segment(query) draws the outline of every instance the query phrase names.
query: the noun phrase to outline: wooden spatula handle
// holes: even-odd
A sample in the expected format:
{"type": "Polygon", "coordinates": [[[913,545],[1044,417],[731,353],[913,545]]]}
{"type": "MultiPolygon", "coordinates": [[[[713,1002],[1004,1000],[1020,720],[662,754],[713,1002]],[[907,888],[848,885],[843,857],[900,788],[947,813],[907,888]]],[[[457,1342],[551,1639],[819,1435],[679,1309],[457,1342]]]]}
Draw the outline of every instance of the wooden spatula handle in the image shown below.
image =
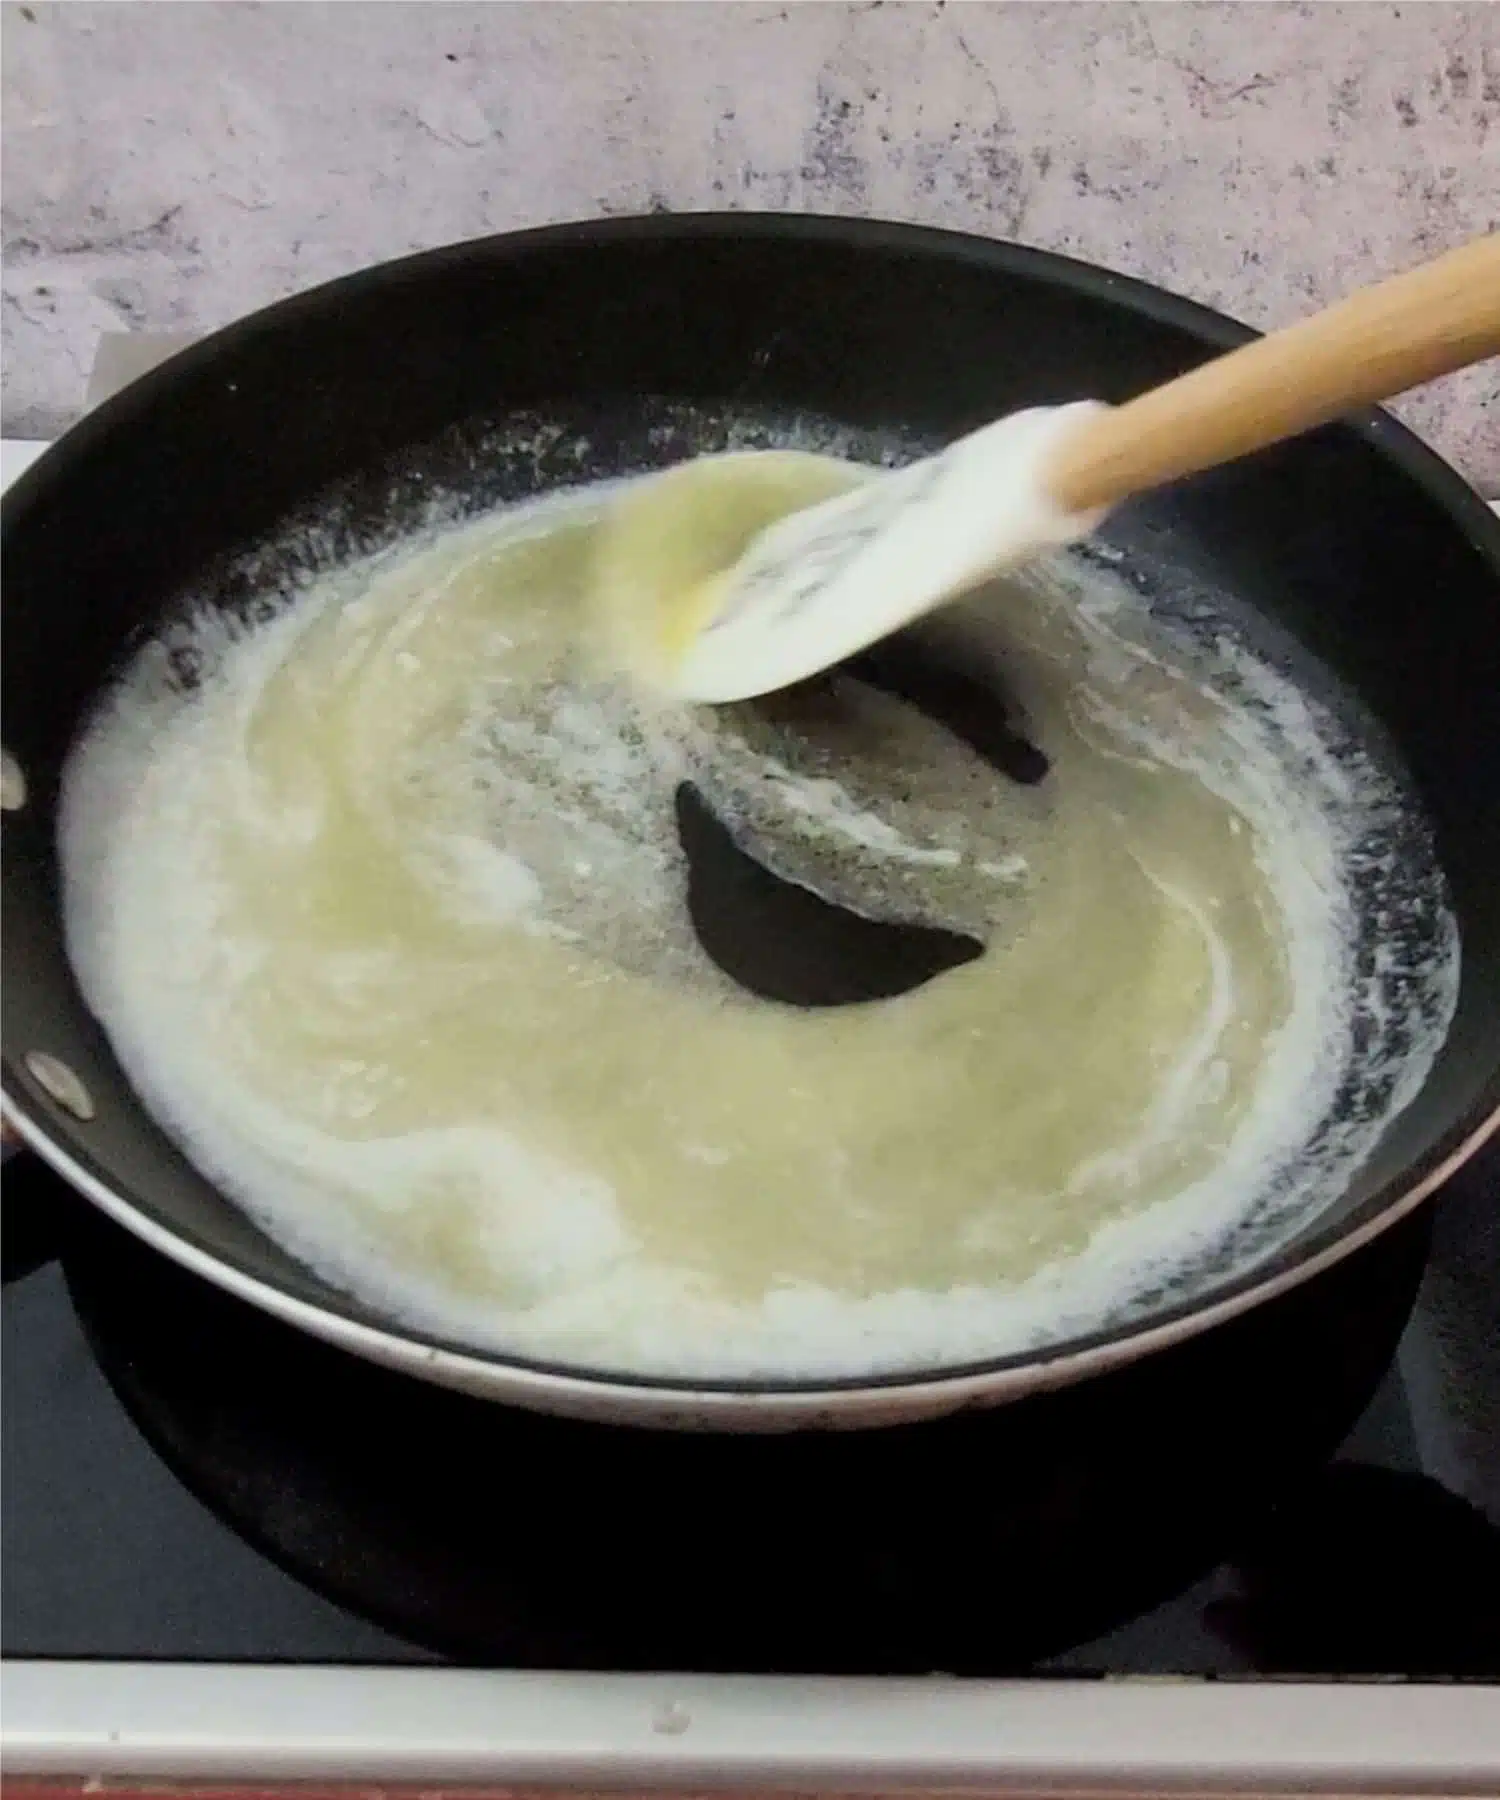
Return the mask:
{"type": "Polygon", "coordinates": [[[1046,476],[1048,490],[1063,508],[1076,513],[1106,507],[1180,477],[1222,464],[1500,352],[1500,233],[1454,250],[1421,267],[1353,295],[1318,314],[1230,352],[1153,391],[1088,421],[1060,447],[1046,476]]]}

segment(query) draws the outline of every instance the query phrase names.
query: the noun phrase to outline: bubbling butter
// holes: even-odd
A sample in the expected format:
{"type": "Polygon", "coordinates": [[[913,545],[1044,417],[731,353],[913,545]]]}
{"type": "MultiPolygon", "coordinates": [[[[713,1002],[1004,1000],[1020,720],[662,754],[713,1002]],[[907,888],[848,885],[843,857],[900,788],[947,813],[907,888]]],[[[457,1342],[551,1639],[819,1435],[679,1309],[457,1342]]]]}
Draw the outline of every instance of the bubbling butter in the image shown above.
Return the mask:
{"type": "MultiPolygon", "coordinates": [[[[414,1328],[565,1365],[681,1377],[836,1377],[962,1363],[1024,1349],[1132,1315],[1263,1253],[1337,1193],[1432,1064],[1455,1002],[1459,950],[1439,874],[1398,779],[1340,716],[1305,697],[1226,615],[1162,618],[1096,553],[1062,553],[935,619],[932,652],[1003,691],[1046,775],[1021,782],[899,694],[843,672],[816,690],[713,711],[675,705],[623,674],[615,626],[651,578],[651,476],[455,522],[313,576],[248,625],[207,601],[138,654],[74,752],[65,781],[62,840],[69,947],[87,997],[148,1106],[201,1168],[294,1255],[414,1328]],[[688,918],[673,796],[686,780],[763,866],[862,916],[923,923],[980,938],[985,955],[894,999],[819,1011],[752,999],[706,956],[688,918]],[[1374,894],[1398,892],[1421,930],[1383,956],[1366,954],[1374,894]]],[[[684,568],[766,506],[727,464],[672,524],[684,568]]],[[[789,451],[768,461],[778,506],[821,497],[860,473],[827,457],[789,451]]]]}

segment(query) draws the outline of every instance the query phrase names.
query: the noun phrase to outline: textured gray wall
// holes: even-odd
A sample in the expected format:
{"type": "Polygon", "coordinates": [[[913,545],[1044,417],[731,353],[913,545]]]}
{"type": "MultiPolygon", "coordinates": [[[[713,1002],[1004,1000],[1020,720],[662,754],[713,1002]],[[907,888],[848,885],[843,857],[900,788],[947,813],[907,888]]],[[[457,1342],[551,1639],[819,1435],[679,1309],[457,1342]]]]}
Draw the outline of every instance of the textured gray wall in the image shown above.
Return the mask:
{"type": "MultiPolygon", "coordinates": [[[[4,394],[8,432],[49,435],[75,415],[101,330],[205,330],[287,292],[408,249],[524,224],[602,212],[730,206],[875,214],[948,224],[1067,250],[1162,282],[1262,325],[1286,319],[1345,289],[1500,223],[1500,6],[1484,4],[1034,4],[912,0],[591,4],[32,3],[4,7],[4,394]]],[[[1492,364],[1409,402],[1406,414],[1484,487],[1500,493],[1500,386],[1492,364]]]]}

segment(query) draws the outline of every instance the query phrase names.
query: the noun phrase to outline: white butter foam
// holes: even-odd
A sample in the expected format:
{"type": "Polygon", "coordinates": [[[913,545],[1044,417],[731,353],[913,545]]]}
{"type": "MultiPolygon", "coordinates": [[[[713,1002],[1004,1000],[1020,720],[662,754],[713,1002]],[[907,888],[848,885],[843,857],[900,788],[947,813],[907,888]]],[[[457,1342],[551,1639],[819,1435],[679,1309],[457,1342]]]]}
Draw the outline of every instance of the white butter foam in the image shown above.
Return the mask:
{"type": "Polygon", "coordinates": [[[1454,1006],[1459,951],[1425,836],[1394,775],[1343,717],[1305,698],[1204,595],[1164,619],[1096,558],[1067,555],[943,621],[969,665],[999,667],[1054,770],[1037,791],[1011,787],[893,701],[850,693],[844,725],[892,757],[844,764],[795,722],[651,709],[574,656],[596,522],[622,490],[606,487],[462,524],[446,519],[373,558],[340,562],[306,539],[262,565],[269,617],[238,625],[209,600],[136,659],[69,763],[61,828],[70,950],[86,994],[147,1104],[202,1168],[295,1255],[404,1323],[463,1342],[566,1364],[684,1377],[856,1375],[982,1360],[1146,1312],[1266,1253],[1337,1194],[1431,1067],[1454,1006]],[[764,861],[860,910],[978,931],[989,954],[898,1001],[816,1015],[749,1003],[700,953],[684,916],[670,796],[691,775],[764,861]],[[280,563],[313,567],[310,580],[271,580],[280,563]]]}

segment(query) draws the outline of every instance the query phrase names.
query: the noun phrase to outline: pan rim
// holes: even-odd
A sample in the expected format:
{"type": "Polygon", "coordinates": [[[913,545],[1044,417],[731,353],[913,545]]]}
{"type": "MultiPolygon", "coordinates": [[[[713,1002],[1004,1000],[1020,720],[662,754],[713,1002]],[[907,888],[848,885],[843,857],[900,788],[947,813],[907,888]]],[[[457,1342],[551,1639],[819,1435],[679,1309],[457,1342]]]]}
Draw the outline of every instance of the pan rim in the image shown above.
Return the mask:
{"type": "MultiPolygon", "coordinates": [[[[1156,1313],[1077,1336],[983,1360],[848,1376],[792,1379],[646,1376],[554,1362],[464,1343],[396,1324],[331,1286],[317,1302],[296,1295],[235,1257],[210,1247],[81,1162],[6,1059],[0,1102],[24,1139],[64,1178],[137,1236],[219,1287],[294,1325],[391,1366],[471,1389],[546,1392],[556,1399],[628,1400],[644,1411],[681,1406],[702,1413],[759,1405],[767,1413],[840,1412],[859,1400],[899,1408],[902,1402],[953,1405],[1061,1386],[1198,1334],[1323,1272],[1400,1220],[1459,1168],[1500,1126],[1500,1060],[1463,1116],[1404,1171],[1361,1204],[1362,1219],[1321,1245],[1281,1268],[1263,1262],[1156,1313]]],[[[816,214],[703,212],[574,221],[461,241],[355,271],[256,311],[184,350],[91,413],[60,440],[64,455],[85,450],[152,406],[157,395],[240,338],[326,308],[344,291],[425,275],[484,255],[501,264],[541,252],[690,239],[822,241],[1019,274],[1103,300],[1186,333],[1208,349],[1233,347],[1259,334],[1224,314],[1151,284],[1059,253],[924,225],[816,214]]],[[[1437,504],[1500,575],[1500,521],[1461,475],[1388,413],[1358,415],[1330,429],[1353,431],[1437,504]]],[[[56,450],[49,448],[4,497],[6,525],[45,488],[56,450]]],[[[63,1125],[86,1158],[86,1140],[63,1125]]]]}
{"type": "Polygon", "coordinates": [[[555,1401],[624,1401],[646,1413],[681,1409],[692,1416],[730,1415],[754,1407],[765,1419],[831,1423],[859,1400],[902,1417],[904,1404],[942,1412],[1059,1389],[1173,1346],[1232,1320],[1326,1272],[1411,1214],[1500,1131],[1500,1104],[1483,1117],[1451,1152],[1357,1226],[1286,1268],[1250,1276],[1204,1303],[1184,1302],[1175,1311],[1098,1333],[979,1362],[818,1380],[692,1379],[615,1373],[540,1361],[376,1322],[326,1302],[305,1300],[217,1251],[203,1247],[95,1174],[20,1106],[8,1084],[0,1088],[0,1104],[20,1139],[73,1187],[148,1246],[235,1297],[288,1324],[386,1367],[472,1392],[544,1394],[555,1401]]]}
{"type": "MultiPolygon", "coordinates": [[[[246,314],[182,349],[81,417],[32,464],[3,496],[0,517],[23,509],[61,445],[75,453],[152,402],[157,394],[225,348],[275,323],[286,323],[379,281],[402,281],[486,254],[501,263],[551,251],[697,239],[823,241],[876,251],[882,250],[1035,277],[1088,296],[1108,300],[1153,321],[1182,330],[1213,349],[1232,349],[1264,334],[1230,315],[1145,280],[1057,251],[920,223],[816,213],[703,211],[666,214],[629,214],[567,221],[465,239],[380,262],[322,282],[246,314]]],[[[1384,408],[1357,410],[1324,430],[1352,431],[1408,476],[1472,535],[1474,543],[1500,568],[1500,517],[1456,469],[1384,408]]]]}

